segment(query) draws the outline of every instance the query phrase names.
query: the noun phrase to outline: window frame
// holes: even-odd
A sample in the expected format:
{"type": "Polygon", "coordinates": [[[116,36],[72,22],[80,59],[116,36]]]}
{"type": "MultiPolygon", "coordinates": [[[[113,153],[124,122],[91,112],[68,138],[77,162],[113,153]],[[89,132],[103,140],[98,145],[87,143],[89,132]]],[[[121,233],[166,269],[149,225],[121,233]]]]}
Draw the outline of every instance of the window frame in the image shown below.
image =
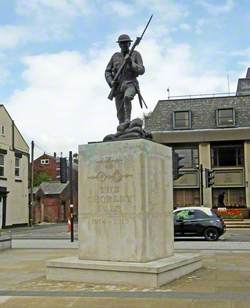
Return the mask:
{"type": "Polygon", "coordinates": [[[210,216],[206,213],[203,211],[199,209],[194,209],[194,215],[195,219],[208,219],[212,217],[210,216]]]}
{"type": "Polygon", "coordinates": [[[0,163],[0,170],[1,170],[1,167],[3,171],[1,175],[1,171],[0,172],[0,177],[4,177],[5,171],[5,154],[1,153],[0,152],[0,156],[4,157],[3,158],[3,164],[0,163]]]}
{"type": "Polygon", "coordinates": [[[41,165],[48,165],[49,163],[49,159],[41,159],[40,162],[41,165]]]}
{"type": "Polygon", "coordinates": [[[235,125],[235,109],[232,107],[226,107],[228,108],[224,107],[226,108],[220,108],[216,109],[216,126],[219,127],[234,127],[235,125]],[[232,112],[232,123],[230,124],[231,123],[224,124],[220,124],[220,118],[221,120],[220,113],[221,111],[225,111],[223,110],[231,110],[232,112]]]}
{"type": "Polygon", "coordinates": [[[244,167],[245,164],[244,159],[244,146],[240,144],[227,144],[229,145],[225,145],[211,146],[211,163],[212,167],[216,168],[233,167],[244,167]],[[219,150],[221,149],[225,149],[227,148],[234,149],[235,153],[235,160],[236,164],[234,165],[223,164],[222,166],[220,163],[220,155],[219,150]]]}
{"type": "Polygon", "coordinates": [[[174,215],[174,219],[177,220],[181,220],[186,221],[193,220],[194,218],[194,210],[192,209],[188,209],[182,208],[184,209],[180,209],[180,210],[175,212],[174,215]],[[183,215],[180,215],[180,217],[177,215],[181,214],[183,215]],[[187,214],[184,213],[187,212],[187,214]],[[191,215],[192,213],[192,217],[191,215]]]}
{"type": "Polygon", "coordinates": [[[182,130],[187,129],[191,129],[192,125],[191,126],[192,116],[191,110],[175,110],[177,111],[173,111],[173,129],[184,129],[182,130]],[[178,114],[179,113],[188,113],[188,126],[177,126],[176,123],[176,114],[178,114]]]}
{"type": "Polygon", "coordinates": [[[197,169],[197,166],[199,166],[199,150],[198,146],[184,146],[182,147],[173,147],[173,151],[178,154],[184,158],[180,163],[182,166],[184,163],[184,167],[181,169],[197,169]],[[190,162],[191,164],[191,166],[187,166],[186,163],[186,156],[181,154],[182,153],[178,153],[178,151],[186,151],[184,150],[188,150],[191,152],[190,155],[191,160],[189,161],[188,160],[188,164],[190,162]],[[194,153],[194,149],[197,152],[195,153],[194,153]],[[197,154],[197,156],[195,155],[194,154],[197,154]]]}
{"type": "Polygon", "coordinates": [[[21,164],[21,158],[19,157],[15,157],[15,165],[14,172],[15,178],[20,178],[21,174],[20,176],[21,164]],[[19,162],[17,167],[16,161],[17,162],[18,161],[19,162]],[[18,169],[18,174],[16,174],[16,172],[18,169]]]}

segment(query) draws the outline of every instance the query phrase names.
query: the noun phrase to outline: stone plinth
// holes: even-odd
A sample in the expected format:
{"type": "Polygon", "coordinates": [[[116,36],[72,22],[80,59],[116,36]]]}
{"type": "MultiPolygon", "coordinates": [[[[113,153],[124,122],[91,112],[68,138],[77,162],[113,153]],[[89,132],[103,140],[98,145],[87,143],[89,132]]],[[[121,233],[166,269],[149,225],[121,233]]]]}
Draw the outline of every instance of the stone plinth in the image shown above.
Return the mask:
{"type": "Polygon", "coordinates": [[[48,261],[47,266],[47,278],[55,280],[76,281],[91,283],[100,283],[157,287],[191,272],[201,267],[201,260],[199,256],[190,254],[173,254],[173,213],[172,153],[170,148],[150,141],[149,140],[136,140],[120,141],[91,144],[80,146],[79,151],[79,218],[78,227],[80,248],[78,257],[64,258],[48,261]]]}
{"type": "Polygon", "coordinates": [[[81,260],[77,257],[67,257],[48,261],[47,266],[47,278],[51,280],[68,281],[85,282],[99,284],[109,284],[148,287],[158,287],[172,281],[201,267],[201,259],[199,255],[195,255],[190,253],[184,254],[179,253],[167,258],[144,263],[145,262],[126,262],[104,261],[99,261],[81,260]]]}
{"type": "Polygon", "coordinates": [[[173,223],[172,212],[173,208],[172,191],[172,169],[171,148],[149,141],[141,139],[106,143],[97,143],[80,146],[79,151],[79,225],[78,229],[80,245],[79,258],[86,260],[99,260],[133,262],[145,262],[163,258],[173,255],[173,223]]]}

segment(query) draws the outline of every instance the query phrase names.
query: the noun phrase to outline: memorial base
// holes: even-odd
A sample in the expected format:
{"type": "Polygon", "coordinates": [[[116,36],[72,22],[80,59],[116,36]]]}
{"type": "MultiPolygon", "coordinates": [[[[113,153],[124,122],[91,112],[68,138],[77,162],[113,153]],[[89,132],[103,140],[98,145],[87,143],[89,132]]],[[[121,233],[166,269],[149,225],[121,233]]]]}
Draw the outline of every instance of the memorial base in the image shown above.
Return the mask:
{"type": "Polygon", "coordinates": [[[170,282],[194,271],[201,267],[201,256],[194,254],[182,254],[180,253],[166,258],[148,262],[123,262],[105,261],[81,260],[77,257],[66,257],[48,261],[47,264],[47,279],[59,281],[69,281],[90,283],[99,284],[109,284],[145,287],[151,287],[155,288],[170,282]]]}

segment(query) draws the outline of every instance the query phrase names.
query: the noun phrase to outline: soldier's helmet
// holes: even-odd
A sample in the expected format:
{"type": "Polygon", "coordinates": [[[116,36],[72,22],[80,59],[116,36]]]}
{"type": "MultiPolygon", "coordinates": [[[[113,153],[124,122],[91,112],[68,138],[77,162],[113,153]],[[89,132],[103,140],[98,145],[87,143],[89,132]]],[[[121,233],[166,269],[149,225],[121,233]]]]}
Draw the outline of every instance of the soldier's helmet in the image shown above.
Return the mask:
{"type": "Polygon", "coordinates": [[[130,39],[129,35],[125,34],[121,34],[118,38],[117,43],[124,42],[132,42],[131,37],[130,39]]]}

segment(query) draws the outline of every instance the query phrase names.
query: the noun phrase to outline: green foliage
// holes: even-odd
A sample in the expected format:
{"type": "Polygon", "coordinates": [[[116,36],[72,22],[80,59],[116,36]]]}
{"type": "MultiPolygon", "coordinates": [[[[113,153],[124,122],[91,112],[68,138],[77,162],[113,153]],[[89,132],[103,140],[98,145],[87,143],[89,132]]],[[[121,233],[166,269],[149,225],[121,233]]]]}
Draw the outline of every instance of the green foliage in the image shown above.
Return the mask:
{"type": "Polygon", "coordinates": [[[45,172],[41,172],[39,173],[35,173],[34,175],[34,179],[33,186],[35,186],[35,187],[40,185],[42,182],[51,181],[51,177],[45,172]]]}

